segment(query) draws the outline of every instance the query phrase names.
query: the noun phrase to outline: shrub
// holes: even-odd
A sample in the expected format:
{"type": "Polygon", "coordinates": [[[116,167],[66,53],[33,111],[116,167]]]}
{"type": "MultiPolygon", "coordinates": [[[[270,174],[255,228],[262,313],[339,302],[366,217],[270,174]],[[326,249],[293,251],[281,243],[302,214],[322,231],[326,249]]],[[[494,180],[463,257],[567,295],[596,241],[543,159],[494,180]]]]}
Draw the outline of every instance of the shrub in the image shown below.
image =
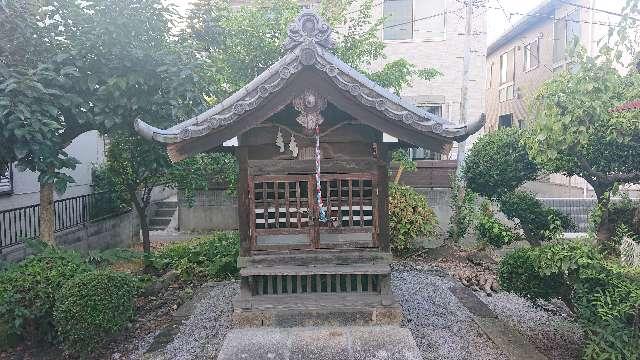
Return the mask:
{"type": "Polygon", "coordinates": [[[585,358],[634,359],[640,357],[640,270],[622,266],[617,263],[606,260],[593,245],[580,241],[551,244],[536,248],[520,249],[505,257],[500,264],[500,282],[504,289],[533,300],[556,298],[561,298],[578,316],[579,320],[585,331],[585,358]]]}
{"type": "Polygon", "coordinates": [[[164,248],[152,255],[152,264],[158,269],[164,269],[171,268],[177,271],[183,280],[203,280],[227,278],[238,274],[237,259],[239,252],[239,237],[237,232],[218,232],[210,235],[171,245],[164,248]]]}
{"type": "Polygon", "coordinates": [[[481,209],[478,214],[475,228],[478,241],[481,244],[487,244],[499,249],[512,243],[519,240],[519,235],[512,229],[498,220],[490,209],[488,203],[484,203],[481,207],[481,209]]]}
{"type": "Polygon", "coordinates": [[[4,328],[0,330],[0,335],[6,339],[17,340],[21,338],[42,339],[52,341],[55,337],[55,332],[53,320],[53,313],[56,295],[65,283],[79,274],[87,273],[92,270],[78,254],[69,251],[47,248],[42,253],[30,257],[18,264],[12,265],[5,271],[0,272],[0,323],[4,324],[4,328]],[[7,334],[1,334],[4,330],[7,334]]]}
{"type": "Polygon", "coordinates": [[[460,242],[465,236],[467,234],[468,230],[473,224],[476,212],[476,203],[477,195],[464,187],[458,179],[454,176],[451,177],[451,195],[450,206],[452,213],[450,221],[450,226],[448,232],[448,238],[456,243],[460,242]]]}
{"type": "Polygon", "coordinates": [[[526,148],[522,142],[522,134],[521,130],[511,128],[509,129],[500,129],[485,135],[478,139],[466,158],[463,174],[467,184],[467,188],[474,192],[489,198],[495,198],[506,192],[513,191],[525,182],[536,178],[538,171],[537,165],[530,159],[526,148]]]}
{"type": "Polygon", "coordinates": [[[56,299],[54,317],[58,332],[66,348],[76,352],[85,353],[92,350],[108,336],[116,333],[122,329],[133,316],[134,306],[134,298],[137,291],[136,281],[129,275],[112,271],[101,270],[79,275],[66,283],[62,288],[56,299]]]}
{"type": "Polygon", "coordinates": [[[585,358],[599,358],[635,359],[640,358],[640,270],[624,267],[615,263],[603,262],[590,267],[581,268],[576,286],[575,300],[580,320],[586,330],[585,358]]]}
{"type": "Polygon", "coordinates": [[[413,247],[413,241],[418,237],[432,237],[436,235],[438,223],[435,213],[429,206],[425,197],[417,192],[412,187],[401,185],[391,184],[389,190],[389,234],[391,238],[391,246],[392,250],[398,253],[405,253],[413,247]]]}
{"type": "Polygon", "coordinates": [[[528,192],[515,190],[504,194],[498,200],[501,211],[511,220],[518,219],[519,224],[522,229],[526,239],[531,245],[539,245],[544,241],[554,240],[561,235],[564,230],[575,229],[575,225],[569,217],[562,213],[554,209],[547,207],[532,194],[528,192]]]}
{"type": "Polygon", "coordinates": [[[539,271],[538,266],[538,252],[536,248],[522,248],[516,250],[507,256],[500,262],[499,273],[499,281],[502,288],[507,291],[515,293],[532,301],[540,299],[548,300],[552,298],[560,297],[564,283],[562,277],[556,273],[548,274],[539,271]]]}

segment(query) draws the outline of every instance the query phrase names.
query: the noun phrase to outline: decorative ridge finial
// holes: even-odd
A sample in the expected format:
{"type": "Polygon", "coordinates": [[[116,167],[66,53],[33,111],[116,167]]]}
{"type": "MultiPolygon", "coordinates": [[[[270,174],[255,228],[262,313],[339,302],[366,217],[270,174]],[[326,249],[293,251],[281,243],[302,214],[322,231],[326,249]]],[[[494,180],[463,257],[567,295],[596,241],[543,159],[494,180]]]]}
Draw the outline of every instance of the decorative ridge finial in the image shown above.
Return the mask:
{"type": "Polygon", "coordinates": [[[285,50],[290,50],[295,48],[302,44],[314,43],[325,48],[332,48],[336,45],[331,37],[332,29],[323,19],[312,10],[305,7],[293,23],[290,24],[288,28],[288,38],[284,46],[285,50]]]}

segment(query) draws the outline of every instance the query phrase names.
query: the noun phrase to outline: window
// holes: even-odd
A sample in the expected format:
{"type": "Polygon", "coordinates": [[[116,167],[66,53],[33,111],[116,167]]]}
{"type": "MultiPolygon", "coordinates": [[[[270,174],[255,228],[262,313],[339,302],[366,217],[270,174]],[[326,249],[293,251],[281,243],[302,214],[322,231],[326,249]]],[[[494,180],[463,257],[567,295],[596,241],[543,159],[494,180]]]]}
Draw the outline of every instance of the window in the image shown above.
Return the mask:
{"type": "Polygon", "coordinates": [[[578,10],[576,10],[563,17],[554,21],[554,38],[553,59],[555,65],[566,60],[566,56],[567,52],[580,35],[580,14],[578,10]]]}
{"type": "Polygon", "coordinates": [[[488,66],[487,70],[486,87],[488,89],[490,89],[492,85],[493,70],[494,64],[493,62],[488,66]]]}
{"type": "Polygon", "coordinates": [[[383,34],[383,40],[443,40],[445,36],[445,26],[446,20],[445,9],[445,0],[385,0],[383,4],[384,27],[383,34]]]}
{"type": "Polygon", "coordinates": [[[537,39],[524,46],[524,70],[527,71],[534,69],[540,64],[539,53],[539,40],[537,39]]]}
{"type": "Polygon", "coordinates": [[[500,85],[514,81],[515,72],[514,69],[515,64],[514,59],[515,49],[511,49],[500,56],[500,85]]]}
{"type": "Polygon", "coordinates": [[[499,102],[504,102],[508,100],[514,99],[516,94],[515,89],[515,87],[512,83],[505,86],[504,86],[499,89],[499,102]]]}
{"type": "Polygon", "coordinates": [[[0,194],[11,194],[13,191],[13,179],[12,168],[10,164],[6,169],[0,170],[0,194]]]}
{"type": "Polygon", "coordinates": [[[498,120],[498,127],[501,128],[508,128],[513,126],[513,116],[510,112],[509,114],[500,115],[498,120]]]}
{"type": "MultiPolygon", "coordinates": [[[[409,153],[410,157],[415,160],[441,160],[443,156],[439,153],[428,149],[418,148],[410,148],[409,153]]],[[[428,112],[438,116],[442,116],[442,104],[430,104],[426,105],[419,105],[419,108],[426,110],[428,112]]]]}

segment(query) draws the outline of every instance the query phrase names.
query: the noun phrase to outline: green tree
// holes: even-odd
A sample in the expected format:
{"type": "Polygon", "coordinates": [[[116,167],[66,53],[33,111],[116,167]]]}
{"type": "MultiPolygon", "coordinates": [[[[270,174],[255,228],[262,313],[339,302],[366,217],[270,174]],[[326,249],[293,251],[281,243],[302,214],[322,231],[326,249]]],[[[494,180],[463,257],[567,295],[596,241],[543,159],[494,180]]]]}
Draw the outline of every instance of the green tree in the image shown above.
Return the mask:
{"type": "Polygon", "coordinates": [[[585,179],[594,189],[599,206],[604,210],[597,230],[598,240],[603,241],[610,237],[613,229],[608,226],[608,208],[610,196],[617,184],[640,183],[640,111],[617,112],[611,110],[624,102],[640,97],[640,75],[636,72],[631,72],[627,75],[621,75],[614,65],[614,53],[606,52],[596,58],[586,57],[580,49],[575,56],[574,71],[562,73],[545,83],[538,92],[533,103],[533,113],[535,120],[527,140],[528,151],[532,158],[546,170],[552,172],[562,173],[568,176],[577,175],[585,179]]]}
{"type": "MultiPolygon", "coordinates": [[[[282,54],[288,26],[300,12],[301,6],[297,0],[284,0],[280,1],[258,0],[252,4],[232,8],[226,0],[198,0],[193,3],[187,17],[187,22],[182,35],[191,42],[199,54],[206,58],[205,73],[213,85],[211,94],[217,102],[242,87],[278,60],[282,54]]],[[[417,78],[429,80],[441,74],[436,70],[430,68],[420,69],[402,58],[388,63],[379,71],[368,71],[368,67],[376,61],[384,59],[384,43],[378,38],[383,19],[373,20],[373,0],[358,1],[352,0],[324,0],[319,3],[318,12],[333,27],[337,45],[333,51],[338,57],[382,86],[399,93],[402,88],[410,85],[412,80],[417,78]]]]}
{"type": "Polygon", "coordinates": [[[160,0],[129,1],[125,0],[101,0],[86,2],[70,0],[54,1],[36,1],[7,0],[0,3],[0,86],[0,143],[9,145],[0,148],[0,166],[16,161],[18,166],[38,172],[41,186],[41,237],[48,242],[53,242],[53,187],[61,193],[73,179],[62,171],[73,167],[78,162],[63,151],[75,137],[89,130],[110,131],[115,128],[128,128],[135,118],[140,117],[157,125],[168,125],[186,111],[191,112],[202,105],[202,91],[195,89],[197,74],[193,58],[171,34],[171,20],[175,15],[171,8],[163,5],[160,0]]]}
{"type": "Polygon", "coordinates": [[[155,187],[167,185],[167,174],[172,166],[164,149],[160,144],[147,141],[132,133],[113,133],[110,138],[106,156],[106,163],[100,171],[100,176],[103,180],[102,186],[118,194],[122,203],[133,207],[138,215],[142,234],[143,251],[150,254],[149,225],[147,219],[147,210],[150,204],[152,191],[155,187]]]}

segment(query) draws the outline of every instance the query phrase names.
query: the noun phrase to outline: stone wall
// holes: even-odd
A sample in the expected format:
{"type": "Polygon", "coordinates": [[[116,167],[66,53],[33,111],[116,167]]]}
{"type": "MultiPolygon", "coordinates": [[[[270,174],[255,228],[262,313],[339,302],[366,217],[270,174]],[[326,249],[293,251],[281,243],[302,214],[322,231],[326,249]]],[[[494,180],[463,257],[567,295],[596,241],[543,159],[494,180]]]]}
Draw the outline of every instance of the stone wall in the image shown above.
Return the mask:
{"type": "MultiPolygon", "coordinates": [[[[133,210],[123,214],[91,222],[66,230],[60,232],[55,235],[57,244],[66,248],[75,250],[85,253],[92,250],[105,250],[110,248],[123,247],[127,247],[140,241],[140,225],[137,216],[133,210]]],[[[0,260],[13,262],[22,260],[31,253],[29,248],[22,244],[6,249],[4,249],[0,255],[0,260]]]]}

